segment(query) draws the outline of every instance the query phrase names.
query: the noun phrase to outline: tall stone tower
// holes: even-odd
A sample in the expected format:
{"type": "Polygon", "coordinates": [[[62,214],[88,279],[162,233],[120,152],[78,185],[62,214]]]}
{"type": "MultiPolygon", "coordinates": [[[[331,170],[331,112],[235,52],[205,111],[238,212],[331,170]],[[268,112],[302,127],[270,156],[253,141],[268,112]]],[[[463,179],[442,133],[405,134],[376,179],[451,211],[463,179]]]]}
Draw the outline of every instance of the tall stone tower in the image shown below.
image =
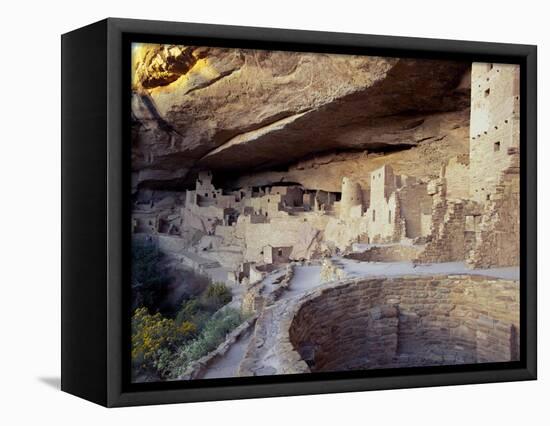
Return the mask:
{"type": "Polygon", "coordinates": [[[340,208],[340,218],[360,217],[362,215],[363,203],[363,199],[361,186],[356,182],[346,177],[344,177],[342,181],[342,194],[340,208]]]}
{"type": "Polygon", "coordinates": [[[196,191],[211,191],[215,188],[212,184],[212,175],[211,171],[207,170],[203,171],[198,172],[198,177],[196,181],[196,191]]]}
{"type": "Polygon", "coordinates": [[[371,180],[370,203],[371,206],[375,206],[383,201],[386,202],[390,194],[394,192],[396,188],[395,177],[393,170],[390,165],[385,165],[371,172],[371,180]]]}
{"type": "Polygon", "coordinates": [[[512,166],[519,161],[519,89],[519,67],[515,65],[483,63],[473,63],[471,74],[471,106],[470,129],[470,195],[472,199],[481,202],[486,202],[495,191],[501,177],[502,172],[512,166]]]}

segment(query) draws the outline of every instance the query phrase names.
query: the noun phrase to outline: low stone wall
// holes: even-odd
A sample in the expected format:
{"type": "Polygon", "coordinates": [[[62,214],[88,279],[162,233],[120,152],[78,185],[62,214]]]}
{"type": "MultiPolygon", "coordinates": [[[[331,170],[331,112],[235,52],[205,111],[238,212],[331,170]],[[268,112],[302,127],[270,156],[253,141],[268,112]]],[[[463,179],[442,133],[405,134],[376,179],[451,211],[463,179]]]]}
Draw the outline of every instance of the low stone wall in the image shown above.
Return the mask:
{"type": "Polygon", "coordinates": [[[264,278],[266,274],[260,271],[252,264],[250,265],[249,280],[250,285],[256,284],[257,283],[264,279],[264,278]]]}
{"type": "MultiPolygon", "coordinates": [[[[263,285],[261,281],[258,281],[247,289],[241,305],[241,310],[246,313],[256,313],[260,311],[265,307],[275,302],[280,297],[283,292],[287,290],[294,275],[294,264],[288,264],[286,268],[285,274],[275,281],[277,288],[272,292],[268,294],[264,294],[263,285]]],[[[263,274],[263,278],[265,279],[267,274],[263,274]]]]}
{"type": "Polygon", "coordinates": [[[386,262],[409,261],[417,258],[423,250],[424,246],[402,245],[390,245],[388,246],[374,246],[362,252],[356,252],[350,253],[344,256],[345,258],[362,261],[377,262],[386,262]]]}
{"type": "Polygon", "coordinates": [[[310,371],[332,371],[343,370],[509,361],[518,359],[519,337],[519,282],[477,276],[458,275],[425,277],[413,276],[351,280],[336,283],[310,293],[285,311],[284,318],[291,318],[289,326],[282,328],[278,341],[283,346],[289,341],[303,362],[298,362],[283,348],[278,350],[286,353],[286,358],[293,360],[294,366],[281,365],[281,371],[304,371],[304,360],[310,371]]]}
{"type": "Polygon", "coordinates": [[[321,264],[320,279],[323,282],[328,282],[341,280],[346,278],[347,274],[344,269],[337,266],[330,258],[325,258],[321,264]]]}
{"type": "Polygon", "coordinates": [[[262,288],[259,282],[249,287],[248,287],[243,297],[241,305],[241,311],[246,314],[256,313],[262,309],[265,305],[265,299],[261,292],[262,288]]]}
{"type": "Polygon", "coordinates": [[[268,296],[267,301],[267,306],[273,303],[287,290],[294,275],[294,264],[292,263],[287,265],[285,275],[281,279],[276,281],[278,287],[268,296]]]}

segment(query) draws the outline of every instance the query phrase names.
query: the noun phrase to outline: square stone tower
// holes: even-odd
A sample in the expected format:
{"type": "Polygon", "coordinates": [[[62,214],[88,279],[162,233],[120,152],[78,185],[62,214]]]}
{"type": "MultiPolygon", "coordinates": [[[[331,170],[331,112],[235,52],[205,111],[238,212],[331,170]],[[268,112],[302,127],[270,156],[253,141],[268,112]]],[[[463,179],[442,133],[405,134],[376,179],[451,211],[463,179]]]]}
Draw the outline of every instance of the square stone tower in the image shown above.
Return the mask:
{"type": "Polygon", "coordinates": [[[520,89],[519,72],[519,66],[505,64],[473,63],[471,74],[471,106],[470,129],[470,194],[471,198],[482,203],[488,200],[498,184],[502,172],[514,164],[518,160],[519,148],[519,93],[520,89]]]}
{"type": "Polygon", "coordinates": [[[371,178],[370,205],[376,205],[383,201],[386,201],[396,188],[396,178],[390,165],[385,165],[371,172],[371,178]]]}
{"type": "Polygon", "coordinates": [[[200,171],[197,178],[196,183],[196,191],[199,192],[210,192],[215,190],[214,186],[212,184],[212,175],[211,171],[200,171]]]}

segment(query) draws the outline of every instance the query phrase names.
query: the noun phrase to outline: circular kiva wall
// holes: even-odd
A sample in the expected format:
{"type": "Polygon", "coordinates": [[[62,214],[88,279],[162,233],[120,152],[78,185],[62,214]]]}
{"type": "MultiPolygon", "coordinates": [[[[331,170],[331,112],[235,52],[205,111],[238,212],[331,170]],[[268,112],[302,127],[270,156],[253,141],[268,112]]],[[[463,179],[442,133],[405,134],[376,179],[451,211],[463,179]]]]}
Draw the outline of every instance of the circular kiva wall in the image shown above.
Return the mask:
{"type": "Polygon", "coordinates": [[[519,282],[475,276],[455,276],[378,278],[342,282],[314,293],[302,300],[295,310],[295,314],[288,330],[291,343],[312,371],[333,371],[342,370],[508,361],[518,359],[519,337],[519,282]]]}

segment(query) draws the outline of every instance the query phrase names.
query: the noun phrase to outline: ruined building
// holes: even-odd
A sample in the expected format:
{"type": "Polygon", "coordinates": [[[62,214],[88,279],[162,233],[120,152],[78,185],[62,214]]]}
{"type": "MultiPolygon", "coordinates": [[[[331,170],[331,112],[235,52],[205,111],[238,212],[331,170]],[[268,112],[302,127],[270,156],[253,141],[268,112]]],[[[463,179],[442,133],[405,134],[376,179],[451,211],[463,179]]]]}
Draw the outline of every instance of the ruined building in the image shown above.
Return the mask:
{"type": "Polygon", "coordinates": [[[469,180],[465,178],[457,161],[442,170],[440,178],[432,183],[431,193],[433,200],[432,227],[426,248],[418,261],[427,262],[465,260],[473,267],[488,267],[518,265],[519,261],[519,68],[510,65],[473,63],[472,68],[471,115],[470,124],[470,152],[467,164],[469,180]],[[464,197],[464,191],[458,191],[464,180],[468,182],[468,197],[464,197]],[[460,193],[461,198],[452,198],[460,193]]]}
{"type": "Polygon", "coordinates": [[[354,243],[391,247],[374,247],[380,252],[402,250],[397,258],[424,263],[455,261],[466,261],[471,267],[516,266],[519,260],[519,72],[517,67],[494,64],[472,64],[470,99],[469,152],[451,158],[441,169],[438,176],[414,177],[396,173],[390,164],[384,164],[358,179],[343,175],[339,192],[324,191],[289,182],[229,189],[216,188],[211,170],[198,171],[194,189],[187,190],[181,203],[137,204],[133,216],[133,232],[185,238],[189,250],[219,262],[238,277],[243,264],[273,265],[350,251],[354,243]]]}

